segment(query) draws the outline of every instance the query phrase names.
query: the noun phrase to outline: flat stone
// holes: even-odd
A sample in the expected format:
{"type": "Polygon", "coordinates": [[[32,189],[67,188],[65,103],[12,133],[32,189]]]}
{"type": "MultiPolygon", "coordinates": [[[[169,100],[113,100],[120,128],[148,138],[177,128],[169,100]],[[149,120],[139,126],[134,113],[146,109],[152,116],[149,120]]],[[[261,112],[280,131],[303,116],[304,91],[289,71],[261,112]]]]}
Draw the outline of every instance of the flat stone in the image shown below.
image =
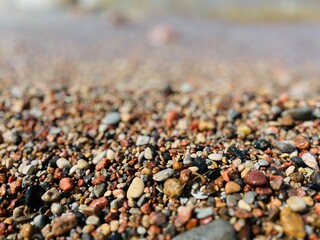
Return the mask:
{"type": "Polygon", "coordinates": [[[318,169],[318,163],[315,157],[312,153],[308,152],[306,153],[304,153],[301,157],[304,163],[311,168],[315,169],[314,168],[318,169]]]}
{"type": "Polygon", "coordinates": [[[98,155],[93,158],[92,163],[96,165],[97,164],[105,157],[106,157],[106,151],[104,151],[98,154],[98,155]]]}
{"type": "Polygon", "coordinates": [[[251,210],[251,206],[243,199],[241,199],[238,203],[238,207],[242,209],[246,210],[250,212],[251,210]]]}
{"type": "Polygon", "coordinates": [[[295,151],[296,147],[294,142],[292,141],[286,140],[282,140],[284,141],[280,141],[276,143],[276,147],[283,153],[291,153],[295,151]]]}
{"type": "Polygon", "coordinates": [[[229,222],[225,220],[220,219],[212,222],[208,224],[194,228],[179,235],[174,237],[173,240],[191,240],[189,239],[196,240],[237,240],[236,235],[234,230],[232,226],[229,222]]]}
{"type": "Polygon", "coordinates": [[[61,169],[69,169],[73,166],[71,164],[67,159],[63,158],[59,158],[56,163],[57,167],[61,169]]]}
{"type": "Polygon", "coordinates": [[[163,181],[167,179],[173,175],[174,174],[174,170],[170,168],[157,172],[153,177],[153,180],[158,181],[163,181]]]}
{"type": "Polygon", "coordinates": [[[256,194],[254,193],[256,192],[250,191],[249,191],[245,193],[243,197],[243,200],[249,204],[252,204],[254,202],[256,194]]]}
{"type": "Polygon", "coordinates": [[[139,146],[148,144],[150,140],[150,137],[149,136],[139,135],[136,141],[136,145],[139,146]]]}
{"type": "Polygon", "coordinates": [[[57,188],[54,187],[48,190],[42,195],[41,199],[45,202],[53,202],[59,199],[60,194],[57,188]]]}
{"type": "Polygon", "coordinates": [[[296,212],[300,212],[304,211],[307,207],[306,203],[305,202],[302,197],[294,196],[292,196],[288,198],[286,202],[287,202],[287,204],[290,208],[292,211],[296,212]]]}
{"type": "Polygon", "coordinates": [[[106,125],[113,125],[118,124],[121,120],[120,114],[117,112],[111,112],[109,113],[103,118],[102,123],[106,125]]]}
{"type": "Polygon", "coordinates": [[[244,182],[247,184],[254,186],[261,186],[265,185],[268,181],[265,175],[261,172],[257,170],[252,170],[246,174],[244,178],[244,182]]]}
{"type": "Polygon", "coordinates": [[[269,162],[263,159],[259,159],[261,160],[258,160],[258,163],[259,165],[264,167],[269,166],[269,162]]]}
{"type": "Polygon", "coordinates": [[[112,161],[115,159],[115,154],[113,150],[109,149],[108,149],[106,153],[107,160],[108,159],[112,161]]]}
{"type": "Polygon", "coordinates": [[[149,160],[151,160],[153,157],[151,149],[149,147],[145,149],[144,153],[144,157],[149,160]]]}
{"type": "Polygon", "coordinates": [[[145,185],[141,178],[137,177],[135,177],[131,183],[127,191],[127,198],[136,198],[140,197],[143,193],[145,185]]]}
{"type": "Polygon", "coordinates": [[[51,231],[53,236],[58,236],[62,235],[66,233],[77,225],[78,222],[75,214],[66,214],[62,216],[54,219],[53,218],[52,225],[52,229],[51,231]]]}
{"type": "Polygon", "coordinates": [[[256,140],[253,144],[253,147],[260,150],[264,150],[268,149],[271,145],[270,142],[264,139],[258,139],[260,140],[256,140]]]}
{"type": "Polygon", "coordinates": [[[177,215],[174,221],[174,225],[177,227],[180,227],[184,225],[184,224],[188,222],[191,217],[193,209],[193,207],[187,206],[180,206],[177,211],[177,215]]]}
{"type": "Polygon", "coordinates": [[[223,157],[223,155],[218,153],[213,153],[208,156],[208,157],[210,160],[217,161],[221,161],[223,157]]]}
{"type": "Polygon", "coordinates": [[[35,165],[29,165],[25,166],[22,170],[22,173],[26,175],[32,175],[33,172],[35,167],[33,166],[35,165]]]}
{"type": "Polygon", "coordinates": [[[282,116],[289,115],[294,119],[297,120],[310,120],[314,117],[313,116],[312,108],[308,107],[309,106],[305,106],[303,107],[295,108],[287,110],[283,112],[282,111],[282,116]]]}

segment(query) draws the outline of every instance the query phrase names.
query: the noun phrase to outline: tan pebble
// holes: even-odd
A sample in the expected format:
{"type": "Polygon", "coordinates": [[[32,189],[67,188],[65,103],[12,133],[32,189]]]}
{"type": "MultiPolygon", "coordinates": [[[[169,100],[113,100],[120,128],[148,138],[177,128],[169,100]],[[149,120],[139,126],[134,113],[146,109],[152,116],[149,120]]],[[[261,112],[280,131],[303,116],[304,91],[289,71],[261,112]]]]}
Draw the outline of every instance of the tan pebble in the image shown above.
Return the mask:
{"type": "Polygon", "coordinates": [[[110,226],[109,224],[105,223],[101,225],[97,228],[97,233],[100,234],[104,235],[105,236],[109,235],[111,231],[110,226]]]}
{"type": "Polygon", "coordinates": [[[141,174],[144,175],[148,175],[148,176],[152,174],[152,172],[150,168],[145,167],[141,170],[141,174]]]}
{"type": "Polygon", "coordinates": [[[24,238],[31,238],[31,237],[33,233],[33,229],[34,231],[33,225],[29,224],[31,223],[25,223],[27,224],[23,224],[21,228],[21,236],[24,238]]]}
{"type": "Polygon", "coordinates": [[[243,178],[247,175],[246,174],[250,172],[250,168],[246,168],[248,167],[244,168],[242,172],[241,173],[241,178],[243,178]]]}
{"type": "Polygon", "coordinates": [[[151,220],[149,215],[143,215],[142,220],[141,218],[141,223],[143,227],[148,228],[149,228],[151,224],[151,220]]]}
{"type": "Polygon", "coordinates": [[[237,183],[233,181],[229,181],[228,183],[227,181],[225,188],[226,194],[230,194],[238,192],[241,190],[241,186],[237,183]]]}
{"type": "Polygon", "coordinates": [[[135,177],[129,187],[127,193],[127,198],[136,198],[140,197],[143,193],[144,187],[145,187],[144,183],[141,178],[137,177],[135,177]]]}
{"type": "Polygon", "coordinates": [[[109,149],[108,149],[106,153],[107,160],[108,159],[112,161],[115,159],[115,154],[113,150],[109,149]]]}
{"type": "Polygon", "coordinates": [[[287,237],[297,239],[304,239],[306,235],[306,233],[304,229],[304,223],[301,216],[298,214],[290,210],[291,209],[286,207],[284,208],[283,208],[280,214],[280,222],[282,226],[284,232],[287,237]]]}
{"type": "Polygon", "coordinates": [[[192,173],[190,169],[185,169],[181,171],[180,174],[180,180],[184,183],[188,182],[191,178],[192,177],[192,173]]]}
{"type": "Polygon", "coordinates": [[[119,221],[117,220],[112,220],[110,223],[110,231],[113,232],[117,231],[119,227],[119,221]]]}
{"type": "Polygon", "coordinates": [[[171,178],[171,179],[166,180],[166,183],[165,181],[163,191],[167,197],[172,198],[170,197],[174,198],[178,197],[182,194],[184,185],[180,180],[175,178],[171,178]]]}
{"type": "Polygon", "coordinates": [[[303,199],[305,201],[306,205],[310,207],[314,205],[314,200],[309,196],[304,196],[303,199]]]}
{"type": "Polygon", "coordinates": [[[114,189],[116,190],[112,190],[114,191],[112,192],[114,197],[121,199],[122,199],[125,197],[125,193],[124,190],[120,189],[114,189]]]}
{"type": "Polygon", "coordinates": [[[251,211],[251,206],[246,202],[242,199],[238,202],[238,207],[245,210],[250,211],[251,211]]]}

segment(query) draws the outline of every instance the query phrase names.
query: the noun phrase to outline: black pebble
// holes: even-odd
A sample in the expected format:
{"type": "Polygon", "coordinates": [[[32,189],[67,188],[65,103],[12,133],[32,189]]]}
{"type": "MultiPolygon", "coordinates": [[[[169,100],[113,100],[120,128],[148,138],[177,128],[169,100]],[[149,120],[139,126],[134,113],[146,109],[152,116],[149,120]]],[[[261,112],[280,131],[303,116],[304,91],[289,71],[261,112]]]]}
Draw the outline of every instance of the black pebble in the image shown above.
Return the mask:
{"type": "Polygon", "coordinates": [[[111,240],[122,240],[123,239],[121,235],[122,234],[120,234],[117,232],[113,232],[112,234],[111,232],[110,239],[111,240]]]}
{"type": "Polygon", "coordinates": [[[55,168],[57,167],[56,163],[59,158],[56,156],[54,156],[49,162],[49,166],[55,168]]]}
{"type": "Polygon", "coordinates": [[[303,158],[301,158],[297,156],[293,156],[291,159],[291,161],[295,163],[297,165],[295,166],[301,167],[305,167],[306,166],[302,159],[303,158]]]}
{"type": "Polygon", "coordinates": [[[260,139],[258,140],[257,140],[253,143],[253,147],[257,149],[264,150],[268,149],[271,145],[270,142],[264,139],[260,139]]]}
{"type": "Polygon", "coordinates": [[[229,147],[229,148],[227,152],[229,152],[233,157],[237,157],[241,159],[241,160],[245,160],[247,156],[247,152],[243,150],[241,150],[234,146],[233,146],[229,147]]]}
{"type": "Polygon", "coordinates": [[[38,210],[40,208],[44,205],[43,200],[42,202],[41,197],[45,191],[44,190],[41,186],[37,185],[33,185],[28,187],[25,193],[25,199],[26,205],[34,209],[38,210]]]}
{"type": "Polygon", "coordinates": [[[86,217],[83,213],[79,211],[75,211],[74,213],[77,217],[79,226],[80,225],[85,225],[86,223],[86,217]]]}
{"type": "Polygon", "coordinates": [[[217,168],[215,169],[214,169],[208,172],[207,176],[211,181],[212,179],[212,181],[216,179],[220,176],[221,176],[221,170],[217,168]]]}
{"type": "Polygon", "coordinates": [[[83,233],[81,236],[81,239],[84,240],[93,240],[94,239],[91,235],[87,233],[83,233]]]}
{"type": "Polygon", "coordinates": [[[204,173],[208,170],[208,167],[206,163],[206,160],[200,157],[198,157],[194,159],[193,162],[196,167],[198,167],[199,171],[199,173],[203,174],[204,173]]]}

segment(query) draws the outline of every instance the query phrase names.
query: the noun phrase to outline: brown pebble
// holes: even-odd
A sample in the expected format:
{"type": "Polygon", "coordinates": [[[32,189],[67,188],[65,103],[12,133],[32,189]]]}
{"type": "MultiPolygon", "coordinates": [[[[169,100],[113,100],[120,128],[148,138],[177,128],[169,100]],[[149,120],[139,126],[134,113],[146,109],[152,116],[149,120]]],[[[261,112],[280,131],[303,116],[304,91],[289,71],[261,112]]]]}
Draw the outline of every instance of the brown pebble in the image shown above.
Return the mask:
{"type": "Polygon", "coordinates": [[[297,148],[301,150],[306,149],[307,149],[311,146],[310,145],[307,139],[304,137],[300,135],[297,136],[292,139],[294,142],[297,148]]]}
{"type": "Polygon", "coordinates": [[[184,185],[179,179],[174,178],[170,178],[165,181],[163,191],[166,195],[166,196],[170,198],[174,198],[178,197],[182,194],[184,185]]]}
{"type": "Polygon", "coordinates": [[[95,199],[91,202],[89,206],[93,207],[97,206],[95,207],[103,208],[107,206],[108,204],[108,200],[104,197],[100,197],[102,198],[95,199]]]}
{"type": "Polygon", "coordinates": [[[72,179],[70,178],[62,178],[59,183],[59,186],[61,190],[68,192],[73,190],[74,188],[74,183],[72,179]]]}
{"type": "Polygon", "coordinates": [[[181,227],[182,226],[189,221],[190,218],[192,214],[193,208],[193,207],[184,206],[180,206],[178,209],[178,213],[174,221],[174,225],[177,227],[181,227]]]}
{"type": "Polygon", "coordinates": [[[25,223],[27,224],[23,224],[21,228],[21,236],[24,238],[31,238],[31,237],[33,233],[33,229],[34,231],[33,225],[29,224],[31,223],[25,223]]]}
{"type": "Polygon", "coordinates": [[[230,194],[239,192],[241,190],[241,186],[237,183],[233,181],[229,181],[228,183],[227,181],[225,188],[226,194],[230,194]]]}
{"type": "Polygon", "coordinates": [[[194,218],[192,218],[187,222],[186,227],[186,229],[189,230],[197,226],[198,224],[198,219],[194,218]]]}
{"type": "Polygon", "coordinates": [[[253,186],[261,186],[265,185],[268,181],[265,175],[261,172],[257,170],[250,170],[252,171],[248,172],[244,178],[245,183],[250,185],[253,186]]]}
{"type": "Polygon", "coordinates": [[[286,207],[284,208],[283,208],[280,214],[280,222],[282,226],[284,232],[287,237],[297,239],[304,239],[306,235],[306,233],[304,229],[304,223],[301,216],[299,214],[295,213],[288,208],[286,207]]]}
{"type": "Polygon", "coordinates": [[[180,174],[180,179],[183,183],[187,183],[191,178],[192,177],[192,173],[190,169],[185,169],[181,171],[180,174]]]}
{"type": "Polygon", "coordinates": [[[75,214],[66,214],[62,216],[54,219],[53,218],[52,225],[52,229],[51,231],[54,236],[58,236],[62,235],[66,233],[70,230],[77,225],[77,218],[75,214]]]}
{"type": "Polygon", "coordinates": [[[16,194],[21,187],[22,183],[22,181],[20,180],[15,180],[17,181],[13,181],[10,185],[10,190],[12,194],[16,194]]]}

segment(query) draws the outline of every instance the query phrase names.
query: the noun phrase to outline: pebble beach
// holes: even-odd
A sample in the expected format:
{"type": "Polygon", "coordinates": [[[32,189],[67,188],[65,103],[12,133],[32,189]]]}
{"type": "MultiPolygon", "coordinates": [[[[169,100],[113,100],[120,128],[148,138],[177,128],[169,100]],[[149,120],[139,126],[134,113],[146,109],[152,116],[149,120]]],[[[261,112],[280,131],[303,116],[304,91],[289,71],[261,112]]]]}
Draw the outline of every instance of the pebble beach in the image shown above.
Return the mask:
{"type": "MultiPolygon", "coordinates": [[[[205,35],[211,25],[207,22],[197,22],[201,29],[188,32],[180,20],[173,19],[171,24],[164,25],[132,23],[119,29],[100,22],[101,18],[89,17],[87,33],[97,33],[105,26],[107,31],[91,42],[87,39],[80,41],[67,32],[83,20],[83,16],[69,19],[58,15],[57,22],[63,23],[51,31],[41,25],[34,27],[31,20],[6,23],[0,32],[6,33],[0,41],[0,239],[50,239],[117,240],[126,239],[193,240],[252,239],[262,240],[285,239],[302,239],[315,240],[320,238],[320,139],[319,54],[318,33],[310,44],[316,49],[307,53],[297,47],[305,39],[293,34],[295,29],[290,25],[240,25],[213,23],[213,35],[205,35]],[[260,28],[281,35],[291,40],[287,47],[286,41],[271,45],[266,38],[252,37],[266,45],[265,50],[247,40],[248,34],[260,28]],[[127,35],[141,42],[129,51],[127,35]],[[193,45],[190,39],[196,35],[193,31],[200,34],[203,44],[193,45]],[[228,40],[227,36],[236,31],[240,32],[238,40],[228,40]],[[283,49],[286,45],[286,51],[268,55],[269,50],[283,49]],[[230,53],[238,52],[236,57],[230,57],[230,53]],[[297,55],[291,55],[293,49],[297,49],[297,55]],[[111,41],[110,46],[100,39],[111,41]],[[302,59],[307,64],[296,64],[302,59]],[[51,46],[57,46],[53,52],[51,46]]],[[[298,26],[299,31],[311,36],[314,29],[320,28],[316,23],[306,27],[298,26]]],[[[79,37],[89,35],[75,29],[79,37]]]]}

